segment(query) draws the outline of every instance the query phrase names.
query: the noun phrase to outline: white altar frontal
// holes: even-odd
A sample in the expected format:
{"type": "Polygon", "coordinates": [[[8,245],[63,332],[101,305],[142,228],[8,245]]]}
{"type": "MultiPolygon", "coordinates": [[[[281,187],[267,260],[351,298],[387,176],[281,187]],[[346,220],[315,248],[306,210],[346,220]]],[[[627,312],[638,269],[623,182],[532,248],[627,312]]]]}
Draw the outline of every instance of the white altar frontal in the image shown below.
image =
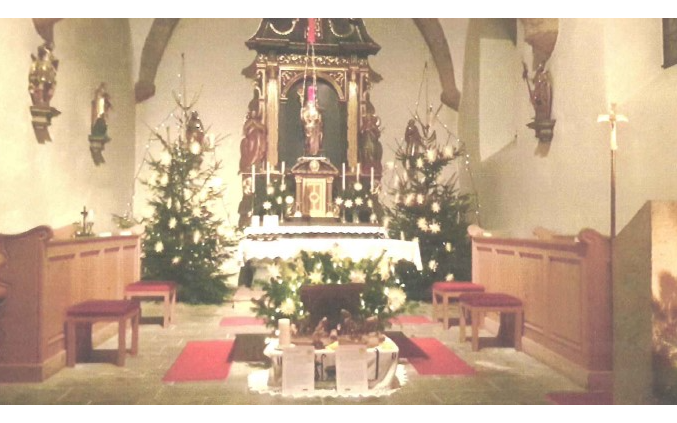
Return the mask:
{"type": "Polygon", "coordinates": [[[244,232],[247,237],[240,241],[237,254],[240,265],[244,265],[251,260],[273,259],[278,258],[285,260],[293,258],[302,251],[331,252],[343,258],[349,258],[356,261],[366,258],[377,258],[382,254],[393,261],[405,260],[414,264],[418,270],[422,270],[422,264],[419,246],[417,242],[384,238],[387,232],[382,227],[370,225],[309,225],[305,226],[282,225],[266,227],[247,227],[244,232]]]}

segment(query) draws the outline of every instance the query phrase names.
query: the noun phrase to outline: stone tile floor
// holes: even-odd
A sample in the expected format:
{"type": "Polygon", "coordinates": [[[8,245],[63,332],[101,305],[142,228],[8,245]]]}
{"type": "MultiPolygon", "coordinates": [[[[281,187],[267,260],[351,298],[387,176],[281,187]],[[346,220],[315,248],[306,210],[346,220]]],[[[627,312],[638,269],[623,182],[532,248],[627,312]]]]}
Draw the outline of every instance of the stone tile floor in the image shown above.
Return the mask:
{"type": "MultiPolygon", "coordinates": [[[[178,303],[175,324],[164,330],[159,324],[145,324],[141,326],[139,352],[137,357],[128,356],[125,368],[106,363],[79,363],[73,368],[64,368],[43,383],[0,384],[0,404],[198,404],[258,404],[265,405],[288,404],[463,404],[549,404],[544,395],[552,391],[583,391],[582,387],[533,358],[508,347],[487,347],[472,353],[469,342],[459,344],[457,327],[444,330],[441,323],[394,326],[390,330],[400,330],[411,337],[435,337],[448,346],[460,357],[477,370],[476,376],[419,376],[415,369],[404,361],[408,382],[401,388],[388,397],[354,399],[336,398],[318,398],[295,400],[248,391],[247,376],[251,371],[262,368],[263,364],[234,362],[227,381],[164,383],[162,379],[188,341],[203,340],[234,339],[237,333],[261,333],[263,328],[249,326],[219,327],[222,317],[251,315],[249,298],[257,293],[240,287],[233,302],[218,306],[192,306],[178,303]]],[[[142,316],[161,315],[161,304],[152,302],[142,302],[142,316]]],[[[113,337],[97,347],[101,349],[115,349],[118,338],[113,337]]],[[[430,304],[422,304],[415,313],[430,316],[430,304]]]]}

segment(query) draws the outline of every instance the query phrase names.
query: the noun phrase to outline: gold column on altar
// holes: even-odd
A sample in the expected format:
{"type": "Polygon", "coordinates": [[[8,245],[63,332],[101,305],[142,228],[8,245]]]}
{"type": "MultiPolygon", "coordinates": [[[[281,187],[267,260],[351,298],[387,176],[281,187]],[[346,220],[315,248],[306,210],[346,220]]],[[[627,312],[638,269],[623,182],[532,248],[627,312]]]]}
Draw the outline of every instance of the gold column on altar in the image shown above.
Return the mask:
{"type": "Polygon", "coordinates": [[[351,69],[348,93],[348,119],[347,126],[348,146],[347,157],[349,166],[353,167],[357,165],[358,159],[358,128],[359,96],[356,78],[357,74],[355,69],[351,69]]]}
{"type": "Polygon", "coordinates": [[[266,113],[268,136],[267,159],[271,166],[274,167],[278,164],[278,144],[279,134],[278,130],[279,118],[279,99],[278,70],[276,62],[269,63],[268,73],[267,90],[266,113]]]}

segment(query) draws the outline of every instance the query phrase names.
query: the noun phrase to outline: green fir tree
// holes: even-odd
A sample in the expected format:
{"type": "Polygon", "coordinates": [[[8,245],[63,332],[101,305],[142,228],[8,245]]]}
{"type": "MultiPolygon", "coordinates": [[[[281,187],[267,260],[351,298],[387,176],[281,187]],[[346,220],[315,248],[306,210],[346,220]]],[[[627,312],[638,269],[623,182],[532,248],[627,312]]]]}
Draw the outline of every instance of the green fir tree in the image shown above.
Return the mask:
{"type": "Polygon", "coordinates": [[[143,278],[147,280],[173,280],[179,284],[178,299],[190,303],[219,304],[226,300],[233,290],[225,284],[228,275],[222,269],[223,262],[231,256],[229,249],[233,244],[222,219],[218,218],[212,210],[224,193],[216,175],[221,167],[221,161],[205,162],[205,150],[211,148],[204,134],[198,115],[188,107],[181,106],[182,112],[177,118],[180,129],[178,136],[172,140],[168,130],[166,137],[154,130],[153,136],[164,147],[159,159],[147,159],[153,175],[143,183],[150,188],[151,196],[148,203],[154,210],[152,217],[147,219],[145,236],[143,240],[143,278]]]}
{"type": "Polygon", "coordinates": [[[394,203],[386,209],[390,237],[399,239],[403,237],[409,240],[418,240],[424,269],[420,272],[409,263],[398,263],[397,272],[405,282],[405,289],[409,299],[429,299],[432,282],[454,278],[458,280],[469,280],[471,276],[471,262],[470,241],[467,234],[468,223],[465,218],[471,207],[471,197],[467,194],[460,194],[457,185],[457,177],[453,172],[450,177],[444,169],[465,154],[460,149],[438,143],[435,131],[431,131],[430,126],[422,123],[419,119],[411,119],[405,133],[405,143],[398,148],[396,159],[403,172],[397,174],[394,188],[388,193],[394,197],[394,203]]]}

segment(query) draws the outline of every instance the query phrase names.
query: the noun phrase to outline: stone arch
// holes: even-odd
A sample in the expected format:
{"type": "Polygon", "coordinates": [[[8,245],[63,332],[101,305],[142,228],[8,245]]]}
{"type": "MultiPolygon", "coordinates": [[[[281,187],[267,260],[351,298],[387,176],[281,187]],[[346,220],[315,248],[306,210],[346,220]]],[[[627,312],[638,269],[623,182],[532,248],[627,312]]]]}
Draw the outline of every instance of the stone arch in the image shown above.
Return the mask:
{"type": "MultiPolygon", "coordinates": [[[[441,99],[442,103],[458,111],[461,93],[456,87],[453,63],[446,38],[438,18],[430,18],[424,19],[414,18],[413,21],[421,33],[432,55],[437,68],[442,88],[441,99]]],[[[144,46],[140,63],[139,79],[135,87],[137,104],[153,96],[155,91],[154,81],[160,61],[174,29],[179,19],[157,18],[153,23],[144,46]]]]}

